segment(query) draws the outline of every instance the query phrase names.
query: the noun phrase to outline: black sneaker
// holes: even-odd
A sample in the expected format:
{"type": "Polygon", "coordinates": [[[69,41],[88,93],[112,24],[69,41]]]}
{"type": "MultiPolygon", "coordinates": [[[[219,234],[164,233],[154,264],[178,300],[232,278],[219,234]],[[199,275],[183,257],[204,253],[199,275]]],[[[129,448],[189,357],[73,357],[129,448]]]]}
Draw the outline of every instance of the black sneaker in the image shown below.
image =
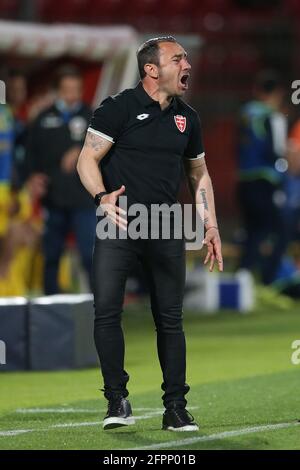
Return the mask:
{"type": "Polygon", "coordinates": [[[117,395],[109,399],[108,410],[103,422],[103,429],[106,430],[116,428],[121,426],[125,426],[135,424],[135,420],[132,415],[132,411],[130,403],[128,400],[121,396],[117,395]]]}
{"type": "Polygon", "coordinates": [[[198,431],[200,426],[194,421],[194,417],[184,408],[177,407],[179,408],[174,408],[166,409],[163,416],[162,428],[163,430],[178,431],[198,431]]]}

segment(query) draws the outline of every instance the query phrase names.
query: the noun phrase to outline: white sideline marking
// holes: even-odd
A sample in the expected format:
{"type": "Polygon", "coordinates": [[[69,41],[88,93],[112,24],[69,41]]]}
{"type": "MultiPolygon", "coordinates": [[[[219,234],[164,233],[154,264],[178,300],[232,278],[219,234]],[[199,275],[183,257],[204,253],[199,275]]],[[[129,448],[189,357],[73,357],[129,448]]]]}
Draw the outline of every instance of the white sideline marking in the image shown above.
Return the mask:
{"type": "Polygon", "coordinates": [[[20,434],[31,432],[33,431],[32,429],[28,429],[26,430],[16,430],[4,431],[0,431],[0,437],[9,436],[14,436],[20,434]]]}
{"type": "MultiPolygon", "coordinates": [[[[106,412],[107,408],[103,409],[73,408],[19,408],[14,411],[17,413],[25,414],[44,413],[97,413],[106,412]]],[[[139,408],[133,407],[134,411],[155,411],[163,413],[164,409],[162,408],[151,408],[143,407],[139,408]]],[[[196,406],[192,406],[187,408],[190,410],[194,410],[200,408],[196,406]]]]}
{"type": "MultiPolygon", "coordinates": [[[[154,444],[147,446],[132,448],[127,450],[143,450],[158,449],[168,447],[178,447],[184,445],[195,444],[193,443],[225,439],[231,437],[260,432],[299,426],[300,422],[294,422],[290,423],[284,423],[264,425],[252,427],[242,428],[237,430],[227,431],[205,436],[201,436],[179,440],[154,444]]],[[[53,429],[64,428],[68,428],[99,425],[103,423],[103,421],[95,421],[91,422],[65,423],[54,424],[48,427],[49,428],[24,429],[0,431],[0,437],[10,437],[25,433],[36,432],[46,432],[53,429]]],[[[153,409],[153,411],[147,414],[139,416],[134,416],[136,420],[149,419],[157,415],[161,415],[162,409],[153,409]]],[[[189,407],[189,409],[195,409],[199,407],[189,407]]]]}
{"type": "Polygon", "coordinates": [[[184,445],[195,444],[193,443],[225,439],[229,437],[239,436],[258,432],[269,431],[297,426],[299,426],[300,422],[292,423],[284,423],[265,425],[258,426],[238,429],[238,430],[227,431],[210,435],[190,438],[185,439],[154,444],[148,446],[138,447],[132,448],[127,450],[145,450],[165,448],[172,447],[178,447],[184,445]]]}
{"type": "Polygon", "coordinates": [[[102,409],[90,409],[68,408],[27,408],[29,409],[24,408],[20,408],[15,410],[16,413],[24,414],[47,413],[88,413],[103,412],[106,410],[102,409]]]}
{"type": "MultiPolygon", "coordinates": [[[[52,425],[48,428],[42,429],[35,429],[38,431],[47,431],[51,429],[58,428],[79,427],[84,426],[88,426],[99,425],[103,423],[103,421],[94,421],[92,422],[69,423],[63,423],[52,425]]],[[[140,416],[134,416],[135,420],[148,419],[152,418],[154,416],[162,414],[160,409],[159,411],[155,411],[151,413],[140,416]]]]}
{"type": "MultiPolygon", "coordinates": [[[[0,437],[5,437],[14,436],[20,434],[34,432],[36,431],[41,432],[46,432],[53,429],[64,428],[68,428],[88,426],[94,426],[99,425],[103,423],[103,421],[94,421],[90,422],[86,422],[68,423],[61,423],[52,425],[46,428],[40,428],[21,430],[14,430],[0,431],[0,437]]],[[[134,416],[135,420],[149,419],[157,415],[161,415],[162,410],[160,409],[144,415],[138,416],[134,416]]]]}

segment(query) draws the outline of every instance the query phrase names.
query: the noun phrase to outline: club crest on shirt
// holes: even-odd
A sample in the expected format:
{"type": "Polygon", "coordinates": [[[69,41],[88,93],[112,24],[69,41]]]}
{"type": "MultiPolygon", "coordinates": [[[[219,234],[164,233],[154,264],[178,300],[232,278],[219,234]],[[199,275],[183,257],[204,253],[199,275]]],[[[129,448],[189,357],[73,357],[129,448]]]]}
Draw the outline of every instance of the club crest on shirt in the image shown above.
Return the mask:
{"type": "Polygon", "coordinates": [[[186,117],[185,117],[181,115],[178,115],[174,116],[175,123],[179,131],[183,133],[185,131],[186,127],[186,117]]]}

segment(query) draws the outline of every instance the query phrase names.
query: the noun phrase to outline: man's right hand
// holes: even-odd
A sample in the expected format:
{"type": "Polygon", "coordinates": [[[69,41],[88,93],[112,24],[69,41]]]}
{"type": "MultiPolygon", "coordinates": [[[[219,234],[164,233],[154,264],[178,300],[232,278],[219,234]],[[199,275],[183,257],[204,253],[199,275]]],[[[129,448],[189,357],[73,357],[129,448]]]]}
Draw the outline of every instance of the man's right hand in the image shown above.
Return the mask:
{"type": "Polygon", "coordinates": [[[123,185],[117,190],[112,192],[105,195],[101,198],[101,202],[100,206],[106,216],[117,226],[118,226],[124,230],[128,229],[127,228],[127,219],[121,216],[126,216],[127,212],[116,205],[119,196],[123,194],[125,190],[125,186],[123,185]]]}
{"type": "Polygon", "coordinates": [[[29,192],[32,199],[39,199],[43,197],[46,193],[47,191],[48,182],[49,180],[47,175],[42,173],[33,173],[29,178],[26,183],[29,192]]]}

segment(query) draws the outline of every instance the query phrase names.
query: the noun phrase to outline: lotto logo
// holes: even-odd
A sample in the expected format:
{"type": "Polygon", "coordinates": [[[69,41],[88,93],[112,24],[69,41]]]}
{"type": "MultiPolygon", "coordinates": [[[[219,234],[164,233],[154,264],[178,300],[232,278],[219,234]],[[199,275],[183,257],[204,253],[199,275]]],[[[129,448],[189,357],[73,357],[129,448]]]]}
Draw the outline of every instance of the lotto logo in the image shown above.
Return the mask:
{"type": "Polygon", "coordinates": [[[139,120],[143,120],[147,118],[148,116],[149,118],[149,114],[144,113],[137,116],[138,121],[139,120]]]}

